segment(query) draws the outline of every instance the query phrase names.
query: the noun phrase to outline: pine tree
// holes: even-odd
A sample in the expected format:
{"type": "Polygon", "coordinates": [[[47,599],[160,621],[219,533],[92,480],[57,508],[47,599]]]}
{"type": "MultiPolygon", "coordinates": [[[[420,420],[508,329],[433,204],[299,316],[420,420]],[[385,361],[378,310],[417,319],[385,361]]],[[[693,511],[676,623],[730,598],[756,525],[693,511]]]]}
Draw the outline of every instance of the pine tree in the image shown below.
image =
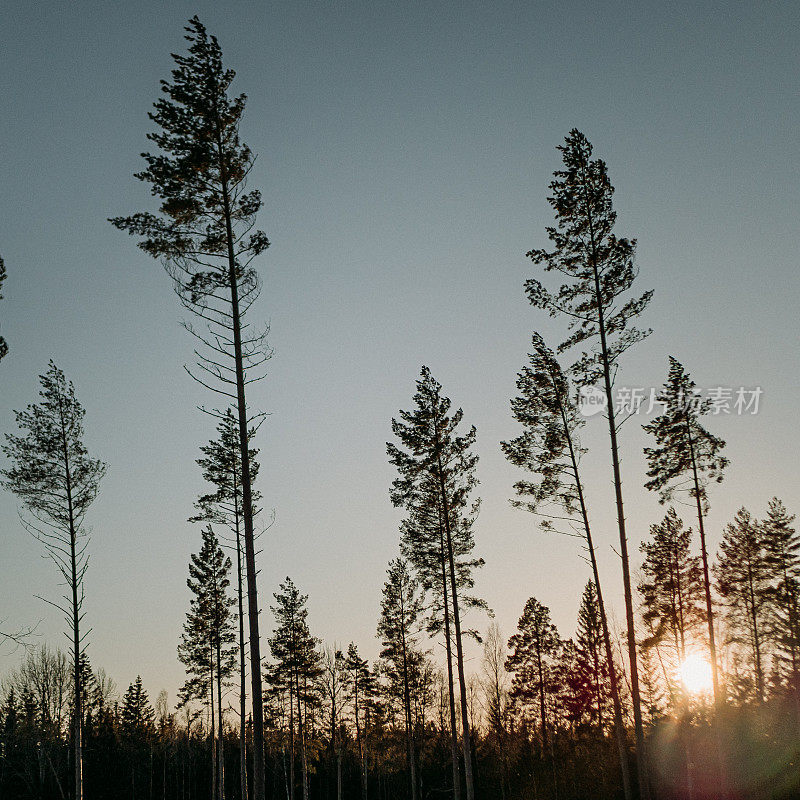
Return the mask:
{"type": "MultiPolygon", "coordinates": [[[[260,369],[269,356],[265,333],[251,331],[244,319],[260,291],[260,282],[252,261],[270,245],[266,235],[254,227],[262,201],[258,190],[247,190],[247,179],[256,157],[240,139],[239,127],[247,96],[228,94],[236,73],[223,66],[221,47],[195,15],[187,26],[188,55],[173,55],[172,82],[162,81],[164,96],[156,102],[150,117],[159,130],[147,136],[161,152],[144,154],[146,169],[135,176],[151,185],[151,192],[162,201],[157,215],[145,212],[110,220],[119,229],[143,238],[138,245],[152,257],[163,260],[182,303],[208,327],[202,332],[186,326],[198,341],[197,368],[192,377],[235,404],[238,422],[251,658],[251,665],[261,664],[251,479],[248,442],[251,420],[245,396],[247,385],[264,377],[260,369]]],[[[263,720],[261,669],[251,668],[255,800],[265,799],[263,720]]]]}
{"type": "Polygon", "coordinates": [[[579,465],[583,453],[578,436],[583,421],[570,397],[570,384],[557,359],[539,334],[532,335],[532,351],[529,355],[529,362],[518,374],[517,382],[518,396],[511,401],[513,417],[523,426],[523,433],[515,439],[500,443],[510,463],[539,476],[539,482],[524,480],[515,483],[516,494],[523,499],[511,501],[514,505],[541,516],[540,526],[547,531],[557,530],[554,520],[564,518],[585,540],[597,597],[606,663],[608,667],[614,717],[614,730],[625,798],[631,800],[631,786],[626,735],[612,646],[593,538],[579,465]]]}
{"type": "MultiPolygon", "coordinates": [[[[216,774],[217,778],[214,793],[221,800],[224,796],[224,752],[222,693],[223,686],[236,667],[236,654],[234,629],[235,615],[230,611],[235,601],[229,595],[231,560],[225,555],[210,524],[202,531],[202,546],[198,554],[192,554],[187,583],[192,595],[181,641],[178,650],[179,659],[184,663],[190,676],[182,691],[184,698],[193,695],[203,700],[208,691],[214,720],[214,682],[216,681],[217,723],[216,774]]],[[[212,721],[211,741],[213,762],[213,743],[215,734],[212,721]]]]}
{"type": "MultiPolygon", "coordinates": [[[[460,798],[459,748],[454,685],[452,619],[452,608],[448,577],[448,554],[438,481],[428,475],[406,499],[405,504],[408,514],[401,525],[401,550],[405,558],[411,563],[423,589],[430,597],[427,609],[427,633],[432,636],[443,634],[445,647],[449,709],[453,793],[455,800],[460,798]]],[[[457,525],[451,527],[451,540],[454,557],[456,581],[461,607],[467,609],[487,609],[486,603],[471,593],[474,583],[474,570],[482,566],[484,562],[472,556],[474,541],[472,529],[475,514],[462,514],[457,520],[457,525]]]]}
{"type": "Polygon", "coordinates": [[[370,669],[368,661],[360,656],[357,646],[352,642],[348,646],[344,664],[344,668],[347,677],[349,699],[352,705],[356,732],[356,741],[359,753],[359,760],[361,768],[361,780],[362,800],[368,800],[368,764],[366,744],[366,722],[365,715],[373,699],[376,689],[375,677],[370,669]]]}
{"type": "Polygon", "coordinates": [[[800,535],[793,526],[795,516],[790,514],[778,497],[773,497],[769,503],[767,518],[763,521],[762,526],[766,556],[772,578],[772,584],[770,594],[773,637],[783,660],[788,662],[790,672],[788,682],[790,692],[800,702],[800,535]]]}
{"type": "Polygon", "coordinates": [[[613,231],[616,220],[612,202],[614,189],[608,177],[606,165],[601,159],[592,160],[592,146],[583,134],[574,128],[560,147],[565,168],[555,173],[549,189],[554,193],[548,199],[556,214],[556,227],[547,228],[548,236],[554,247],[553,251],[531,250],[528,255],[534,263],[563,276],[567,280],[554,295],[537,279],[527,280],[526,289],[530,302],[553,316],[567,316],[571,333],[559,347],[560,353],[579,345],[588,346],[570,369],[579,385],[588,386],[602,379],[606,402],[625,601],[628,651],[640,795],[648,796],[647,772],[639,690],[633,599],[622,489],[617,425],[612,387],[620,356],[649,333],[633,327],[631,322],[642,313],[652,297],[652,290],[637,297],[627,297],[637,275],[634,260],[636,241],[617,237],[613,231]]]}
{"type": "MultiPolygon", "coordinates": [[[[0,257],[0,300],[3,300],[2,286],[6,278],[6,269],[2,257],[0,257]]],[[[8,346],[6,340],[0,335],[0,361],[8,352],[8,346]]]]}
{"type": "MultiPolygon", "coordinates": [[[[238,425],[233,411],[229,407],[217,424],[218,437],[200,449],[204,456],[196,461],[202,470],[204,479],[216,487],[215,491],[201,496],[196,504],[199,514],[190,521],[203,521],[226,525],[234,539],[236,552],[240,687],[239,691],[240,721],[240,774],[241,796],[244,800],[247,796],[246,741],[246,674],[245,651],[242,529],[243,511],[238,425]]],[[[256,457],[259,451],[251,448],[249,454],[251,484],[255,482],[259,467],[256,457]]],[[[252,498],[254,515],[258,513],[257,505],[261,495],[253,489],[252,498]]],[[[248,435],[252,438],[254,430],[248,435]]]]}
{"type": "Polygon", "coordinates": [[[670,357],[668,378],[657,398],[664,406],[664,412],[642,428],[655,437],[657,447],[644,449],[649,468],[647,474],[650,479],[644,486],[659,493],[661,503],[669,501],[677,490],[687,490],[695,502],[699,529],[709,647],[715,703],[722,699],[720,695],[713,608],[704,522],[704,518],[708,511],[707,484],[712,481],[721,482],[728,459],[720,454],[726,443],[709,433],[700,423],[700,417],[708,413],[711,406],[710,400],[702,398],[684,367],[675,358],[670,357]]]}
{"type": "Polygon", "coordinates": [[[288,576],[275,595],[276,605],[271,608],[276,620],[276,628],[269,643],[275,665],[268,678],[274,685],[287,687],[289,691],[290,719],[290,800],[294,800],[295,785],[294,772],[294,712],[296,708],[301,763],[303,800],[308,800],[309,795],[307,742],[308,736],[307,718],[309,710],[318,704],[318,682],[322,672],[318,638],[311,636],[307,622],[308,610],[306,605],[308,596],[301,594],[288,576]]]}
{"type": "Polygon", "coordinates": [[[75,799],[83,800],[82,687],[81,659],[85,640],[80,628],[83,620],[84,579],[88,564],[88,534],[84,526],[84,518],[98,491],[106,466],[102,461],[91,458],[83,441],[83,420],[85,411],[77,399],[73,385],[51,360],[47,372],[40,376],[42,403],[29,405],[25,411],[15,412],[17,426],[24,435],[5,434],[6,444],[1,448],[11,462],[10,468],[0,471],[3,486],[16,494],[30,515],[23,523],[29,532],[44,545],[48,556],[64,578],[69,593],[63,597],[64,604],[52,604],[64,614],[70,629],[72,643],[74,712],[73,726],[75,799]]]}
{"type": "Polygon", "coordinates": [[[509,639],[508,647],[512,651],[506,661],[506,669],[513,674],[511,698],[524,708],[538,706],[543,752],[547,750],[549,742],[548,709],[556,692],[555,671],[556,661],[561,651],[562,643],[555,626],[551,622],[549,609],[532,597],[527,601],[518,623],[518,632],[509,639]]]}
{"type": "Polygon", "coordinates": [[[703,582],[700,558],[691,554],[692,529],[683,529],[683,523],[674,508],[670,507],[662,522],[651,526],[651,541],[642,542],[640,549],[645,556],[641,569],[642,577],[638,587],[643,601],[643,620],[656,633],[649,643],[654,646],[666,641],[672,646],[674,657],[673,664],[675,668],[686,658],[687,646],[691,644],[693,635],[704,620],[704,609],[702,604],[703,582]]]}
{"type": "MultiPolygon", "coordinates": [[[[454,537],[460,526],[471,526],[470,514],[474,514],[475,505],[470,506],[469,497],[477,482],[474,472],[478,457],[471,450],[476,438],[475,427],[462,436],[456,432],[463,418],[463,411],[459,409],[449,416],[450,400],[441,395],[441,386],[433,377],[429,369],[423,366],[414,399],[417,408],[410,412],[400,411],[400,421],[392,419],[392,429],[405,449],[387,442],[387,451],[391,462],[400,473],[392,485],[391,498],[395,506],[402,506],[412,513],[416,511],[422,498],[436,498],[436,512],[441,516],[449,573],[448,577],[456,648],[456,657],[461,705],[462,742],[467,800],[474,800],[474,784],[472,772],[472,753],[464,662],[459,592],[454,537]]],[[[434,514],[434,507],[429,507],[429,513],[434,514]]]]}
{"type": "Polygon", "coordinates": [[[764,700],[765,685],[768,625],[767,621],[770,584],[770,571],[763,527],[743,508],[737,512],[734,522],[728,524],[721,544],[717,563],[714,568],[717,589],[725,605],[725,614],[728,625],[728,638],[732,643],[744,645],[748,652],[755,696],[758,701],[764,700]]]}
{"type": "Polygon", "coordinates": [[[418,647],[417,640],[424,599],[418,584],[409,571],[407,562],[401,559],[391,561],[387,570],[387,579],[384,584],[380,618],[377,631],[383,646],[380,654],[388,679],[391,694],[400,698],[403,706],[407,751],[407,761],[413,800],[418,800],[418,786],[411,687],[414,681],[414,674],[420,670],[423,656],[418,647]]]}

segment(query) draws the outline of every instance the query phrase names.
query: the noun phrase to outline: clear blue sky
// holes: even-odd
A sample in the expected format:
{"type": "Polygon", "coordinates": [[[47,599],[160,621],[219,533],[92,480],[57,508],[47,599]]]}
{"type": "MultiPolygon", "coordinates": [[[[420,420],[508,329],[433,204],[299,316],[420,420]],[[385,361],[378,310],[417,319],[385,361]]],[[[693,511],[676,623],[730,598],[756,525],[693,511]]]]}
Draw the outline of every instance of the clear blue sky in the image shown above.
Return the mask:
{"type": "MultiPolygon", "coordinates": [[[[482,507],[476,549],[487,561],[477,584],[508,636],[531,594],[550,606],[563,635],[570,635],[587,569],[574,542],[538,533],[533,518],[507,505],[516,472],[504,462],[497,442],[516,433],[507,407],[532,329],[557,342],[563,328],[528,306],[521,286],[534,269],[523,254],[546,243],[547,184],[560,163],[555,147],[573,125],[583,130],[606,161],[617,190],[618,232],[638,239],[639,287],[657,290],[646,320],[655,334],[623,360],[619,383],[648,386],[662,383],[670,353],[682,360],[700,385],[761,385],[765,391],[758,417],[713,419],[713,431],[727,439],[731,468],[711,496],[711,544],[741,504],[761,515],[773,493],[798,511],[796,458],[798,250],[798,6],[793,3],[506,2],[481,3],[295,2],[16,3],[1,11],[0,250],[8,269],[0,326],[12,350],[0,367],[0,429],[12,430],[13,411],[36,398],[38,375],[52,356],[73,380],[86,409],[87,442],[111,467],[88,519],[95,532],[86,587],[91,660],[109,671],[123,688],[140,672],[152,694],[165,687],[173,699],[183,674],[174,654],[188,600],[185,579],[189,554],[199,548],[200,530],[185,522],[203,485],[194,460],[214,426],[194,408],[209,397],[181,371],[192,348],[166,274],[105,220],[149,206],[148,189],[133,179],[151,126],[146,115],[171,67],[170,52],[183,50],[182,25],[195,11],[219,38],[239,89],[250,96],[241,134],[259,156],[252,180],[266,198],[260,222],[274,244],[259,263],[265,290],[255,313],[272,324],[270,377],[251,392],[252,404],[271,413],[261,433],[261,490],[277,521],[262,540],[260,587],[265,631],[271,627],[270,596],[287,574],[310,595],[310,626],[327,641],[357,641],[370,657],[385,565],[396,554],[399,516],[387,499],[393,474],[384,454],[391,416],[409,403],[421,363],[427,363],[478,432],[482,507]]],[[[56,575],[18,523],[16,498],[0,495],[0,616],[16,626],[41,620],[43,640],[66,645],[58,618],[33,595],[57,596],[56,575]]],[[[602,419],[589,423],[585,466],[608,594],[621,608],[611,478],[602,419]]],[[[624,475],[632,548],[663,511],[642,487],[642,433],[634,419],[623,428],[624,475]]],[[[19,657],[0,655],[0,674],[19,657]]]]}

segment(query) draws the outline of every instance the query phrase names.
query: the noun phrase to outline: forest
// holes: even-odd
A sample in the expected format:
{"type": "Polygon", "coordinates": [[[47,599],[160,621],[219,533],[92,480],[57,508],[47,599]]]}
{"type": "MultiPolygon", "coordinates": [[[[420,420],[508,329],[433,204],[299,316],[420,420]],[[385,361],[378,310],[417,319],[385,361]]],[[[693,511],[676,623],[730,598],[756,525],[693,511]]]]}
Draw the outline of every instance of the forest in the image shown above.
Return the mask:
{"type": "MultiPolygon", "coordinates": [[[[0,661],[0,797],[4,800],[578,800],[756,800],[800,797],[800,539],[790,499],[764,496],[758,508],[741,508],[728,521],[717,549],[709,546],[708,516],[718,486],[734,466],[715,427],[717,417],[758,404],[758,393],[710,393],[699,387],[690,371],[692,355],[663,353],[663,384],[637,401],[654,409],[645,421],[618,389],[628,353],[659,332],[646,327],[651,292],[636,263],[637,241],[618,230],[610,171],[580,129],[565,131],[550,184],[535,187],[550,205],[552,225],[533,234],[524,292],[535,324],[516,375],[509,374],[508,439],[494,443],[519,477],[507,492],[517,513],[531,520],[531,563],[546,571],[548,537],[572,536],[578,543],[579,607],[571,637],[558,630],[546,603],[532,595],[520,610],[516,630],[503,632],[475,586],[484,562],[476,427],[427,365],[409,376],[380,446],[394,477],[383,499],[401,514],[397,556],[386,565],[379,607],[370,609],[380,656],[367,659],[347,629],[325,642],[309,621],[309,594],[288,575],[276,588],[258,579],[272,515],[269,487],[260,479],[259,433],[268,415],[249,400],[271,357],[270,331],[259,301],[268,235],[259,228],[263,199],[252,178],[256,155],[246,144],[246,100],[216,38],[195,15],[187,24],[183,44],[149,114],[148,151],[136,176],[155,200],[152,207],[107,220],[164,267],[179,302],[190,361],[185,369],[209,398],[201,411],[214,427],[211,439],[197,442],[195,469],[206,488],[184,515],[194,526],[196,546],[182,576],[191,596],[174,654],[186,672],[177,700],[149,695],[140,676],[126,687],[89,656],[91,621],[84,608],[92,547],[91,513],[109,467],[85,442],[92,423],[69,376],[52,360],[40,369],[39,395],[2,422],[0,485],[19,505],[19,525],[2,538],[32,536],[65,591],[44,613],[63,619],[68,646],[40,641],[33,624],[0,615],[1,651],[20,654],[13,666],[0,661]],[[645,487],[662,507],[637,548],[630,546],[624,492],[631,484],[645,487]],[[622,464],[619,439],[638,423],[647,437],[642,474],[622,464]],[[615,513],[613,530],[594,524],[596,492],[606,493],[615,513]],[[618,559],[623,584],[613,585],[597,553],[611,546],[618,559]],[[602,485],[589,491],[594,458],[610,467],[602,485]],[[586,446],[585,427],[602,428],[603,450],[586,446]],[[619,620],[609,598],[623,597],[619,620]]],[[[0,363],[17,345],[8,329],[0,340],[0,363]]],[[[16,265],[0,261],[0,302],[3,282],[16,265]]]]}

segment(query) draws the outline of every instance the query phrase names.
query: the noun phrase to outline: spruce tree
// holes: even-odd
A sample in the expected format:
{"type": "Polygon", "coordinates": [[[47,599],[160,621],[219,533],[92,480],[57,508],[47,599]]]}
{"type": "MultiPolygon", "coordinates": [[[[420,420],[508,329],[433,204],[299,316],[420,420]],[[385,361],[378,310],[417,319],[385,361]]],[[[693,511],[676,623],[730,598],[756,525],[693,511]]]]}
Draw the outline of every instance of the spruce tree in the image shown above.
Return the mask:
{"type": "Polygon", "coordinates": [[[381,614],[377,631],[383,646],[380,654],[389,682],[389,691],[396,697],[400,697],[402,701],[406,739],[407,758],[412,800],[418,800],[418,787],[414,730],[414,717],[412,711],[412,685],[414,681],[414,674],[420,670],[423,656],[418,647],[417,640],[424,599],[418,583],[410,574],[407,562],[402,559],[394,559],[389,565],[381,602],[381,614]]]}
{"type": "Polygon", "coordinates": [[[294,774],[294,709],[297,714],[297,727],[301,759],[303,800],[308,800],[309,795],[307,739],[309,735],[307,721],[309,709],[315,707],[318,701],[318,682],[322,673],[319,639],[311,635],[308,626],[307,595],[302,595],[288,576],[274,595],[276,605],[271,608],[276,620],[276,628],[269,642],[274,665],[269,678],[275,684],[288,687],[290,710],[290,779],[289,792],[290,800],[294,800],[295,785],[294,774]]]}
{"type": "Polygon", "coordinates": [[[508,646],[511,652],[506,661],[506,669],[514,675],[511,690],[511,698],[523,708],[538,708],[543,753],[547,750],[549,743],[549,715],[548,710],[557,689],[555,678],[557,660],[561,651],[562,643],[555,625],[551,622],[549,609],[532,597],[526,602],[523,613],[518,622],[518,632],[509,639],[508,646]]]}
{"type": "Polygon", "coordinates": [[[397,468],[399,475],[392,483],[391,499],[395,506],[401,506],[414,513],[422,497],[436,497],[436,506],[441,517],[447,556],[448,576],[456,649],[456,657],[461,705],[462,742],[467,800],[474,800],[474,788],[471,741],[464,662],[461,618],[462,606],[459,602],[459,579],[457,573],[454,539],[460,526],[471,525],[470,514],[474,514],[475,504],[470,504],[470,496],[477,483],[475,472],[478,456],[471,451],[477,434],[474,426],[464,434],[456,433],[464,415],[460,408],[450,415],[451,400],[441,395],[441,386],[433,377],[429,369],[423,366],[414,399],[416,406],[413,411],[400,411],[400,420],[392,419],[392,429],[404,449],[387,442],[387,450],[391,463],[397,468]]]}
{"type": "Polygon", "coordinates": [[[655,437],[656,447],[648,447],[644,449],[648,464],[646,488],[658,492],[661,503],[669,501],[677,491],[686,490],[695,502],[700,538],[706,618],[715,702],[721,701],[719,682],[713,607],[704,520],[709,508],[707,487],[710,482],[721,482],[728,459],[720,453],[725,445],[724,441],[708,432],[699,419],[711,409],[710,399],[703,399],[684,367],[674,358],[670,356],[668,378],[657,398],[664,406],[664,412],[642,428],[655,437]]]}
{"type": "Polygon", "coordinates": [[[714,567],[717,590],[725,606],[725,615],[728,626],[728,638],[733,644],[743,646],[747,654],[751,669],[753,693],[759,702],[764,700],[768,635],[768,614],[771,573],[763,528],[744,507],[737,512],[733,522],[727,525],[719,550],[718,560],[714,567]]]}
{"type": "MultiPolygon", "coordinates": [[[[216,425],[218,437],[200,449],[204,456],[196,462],[201,467],[204,479],[215,487],[215,491],[202,495],[196,503],[198,514],[190,521],[204,521],[225,525],[234,539],[236,554],[236,574],[237,582],[239,670],[240,676],[239,699],[240,727],[240,774],[241,796],[247,798],[246,738],[246,674],[244,618],[244,588],[242,535],[243,531],[243,511],[238,424],[233,412],[229,407],[216,425]]],[[[255,482],[259,467],[256,457],[259,452],[251,447],[249,454],[251,483],[255,482]]],[[[254,514],[258,513],[257,505],[261,495],[253,489],[252,496],[254,514]]],[[[254,432],[248,433],[251,439],[254,432]]]]}
{"type": "MultiPolygon", "coordinates": [[[[202,531],[202,546],[198,554],[192,554],[187,583],[192,595],[178,654],[190,677],[182,692],[185,697],[191,692],[202,699],[209,690],[212,710],[214,703],[214,685],[216,680],[217,725],[216,766],[217,781],[213,791],[220,800],[224,797],[224,740],[222,694],[223,687],[236,668],[236,655],[234,625],[235,617],[231,610],[235,601],[229,595],[231,560],[225,555],[210,524],[202,531]]],[[[215,733],[212,723],[211,739],[213,760],[213,744],[215,733]]]]}
{"type": "Polygon", "coordinates": [[[643,601],[643,620],[655,633],[649,644],[655,646],[666,640],[674,653],[672,664],[675,670],[686,657],[687,648],[705,617],[705,609],[702,602],[703,582],[700,558],[691,554],[692,529],[685,529],[674,508],[670,507],[662,522],[651,526],[651,540],[643,542],[640,548],[645,557],[641,569],[641,578],[638,588],[643,601]]]}
{"type": "Polygon", "coordinates": [[[772,578],[770,594],[771,625],[774,640],[783,661],[787,663],[789,668],[788,687],[796,702],[800,702],[800,536],[793,525],[795,519],[776,496],[770,500],[766,519],[761,524],[767,560],[772,578]]]}
{"type": "MultiPolygon", "coordinates": [[[[270,353],[263,333],[250,328],[244,318],[259,294],[260,282],[252,261],[270,245],[266,235],[255,227],[257,213],[263,204],[260,193],[246,187],[256,157],[240,139],[239,128],[247,97],[229,93],[235,72],[223,66],[221,47],[195,15],[187,26],[188,55],[172,54],[176,65],[170,81],[160,83],[165,96],[156,102],[150,117],[158,129],[147,136],[161,152],[143,154],[147,167],[135,177],[150,184],[152,194],[161,200],[158,214],[143,212],[110,220],[119,229],[141,238],[139,245],[146,253],[164,262],[183,305],[201,320],[202,330],[185,325],[198,343],[196,368],[189,374],[234,405],[238,421],[251,665],[261,664],[251,478],[248,441],[252,416],[246,401],[246,385],[263,377],[262,368],[270,353]]],[[[263,722],[261,669],[251,668],[255,800],[265,800],[263,722]]]]}
{"type": "Polygon", "coordinates": [[[77,399],[73,385],[51,360],[47,372],[40,376],[40,402],[14,414],[21,435],[6,434],[2,450],[11,462],[10,467],[1,471],[3,486],[18,496],[29,515],[22,520],[27,530],[44,545],[47,555],[63,576],[68,592],[61,603],[52,604],[63,613],[69,626],[72,646],[73,695],[75,699],[73,711],[74,781],[76,800],[83,800],[82,699],[84,695],[81,666],[85,635],[82,631],[85,575],[88,567],[88,533],[84,525],[85,514],[96,497],[106,466],[102,461],[91,458],[83,441],[83,419],[86,412],[77,399]]]}
{"type": "Polygon", "coordinates": [[[571,527],[565,533],[581,536],[585,541],[597,599],[614,715],[614,730],[625,797],[629,800],[632,796],[628,750],[616,669],[606,610],[602,593],[596,552],[580,470],[580,459],[584,452],[579,439],[579,431],[584,423],[570,395],[570,384],[555,355],[546,345],[540,334],[534,333],[528,363],[518,374],[516,385],[519,393],[511,402],[513,416],[523,427],[523,432],[515,439],[501,443],[504,453],[511,463],[539,477],[538,481],[520,480],[513,485],[519,498],[511,503],[540,516],[540,526],[547,531],[558,530],[558,521],[565,522],[571,527]]]}
{"type": "Polygon", "coordinates": [[[574,128],[560,147],[565,169],[556,172],[550,186],[552,193],[548,200],[555,212],[557,226],[546,229],[554,250],[534,249],[527,254],[534,263],[559,274],[566,281],[552,294],[537,278],[526,281],[526,289],[530,302],[555,317],[566,317],[571,332],[558,348],[560,352],[579,346],[585,348],[570,370],[579,385],[588,386],[602,380],[608,422],[625,603],[631,696],[634,718],[640,795],[648,796],[647,770],[640,701],[633,599],[623,498],[616,411],[612,388],[621,355],[650,333],[636,328],[631,324],[643,311],[652,297],[652,290],[637,297],[629,296],[638,272],[634,264],[636,241],[618,237],[614,232],[616,217],[612,201],[614,190],[608,176],[606,164],[600,159],[592,160],[592,146],[582,133],[574,128]]]}
{"type": "Polygon", "coordinates": [[[596,586],[593,581],[588,581],[584,589],[578,612],[577,630],[575,640],[575,670],[569,677],[573,683],[574,696],[579,700],[579,716],[586,715],[591,723],[596,724],[599,736],[603,737],[606,724],[605,720],[609,716],[610,674],[607,654],[604,648],[602,619],[596,586]]]}

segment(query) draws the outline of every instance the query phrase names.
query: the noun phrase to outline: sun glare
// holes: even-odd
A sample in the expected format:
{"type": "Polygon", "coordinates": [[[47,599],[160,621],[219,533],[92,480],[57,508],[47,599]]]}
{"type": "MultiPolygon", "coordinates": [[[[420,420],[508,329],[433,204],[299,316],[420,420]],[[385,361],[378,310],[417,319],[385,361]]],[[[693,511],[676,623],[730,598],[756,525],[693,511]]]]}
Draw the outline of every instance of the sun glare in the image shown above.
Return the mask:
{"type": "Polygon", "coordinates": [[[680,667],[680,674],[683,685],[688,692],[695,695],[706,694],[711,692],[713,684],[712,672],[710,663],[702,656],[696,653],[692,653],[685,658],[680,667]]]}

